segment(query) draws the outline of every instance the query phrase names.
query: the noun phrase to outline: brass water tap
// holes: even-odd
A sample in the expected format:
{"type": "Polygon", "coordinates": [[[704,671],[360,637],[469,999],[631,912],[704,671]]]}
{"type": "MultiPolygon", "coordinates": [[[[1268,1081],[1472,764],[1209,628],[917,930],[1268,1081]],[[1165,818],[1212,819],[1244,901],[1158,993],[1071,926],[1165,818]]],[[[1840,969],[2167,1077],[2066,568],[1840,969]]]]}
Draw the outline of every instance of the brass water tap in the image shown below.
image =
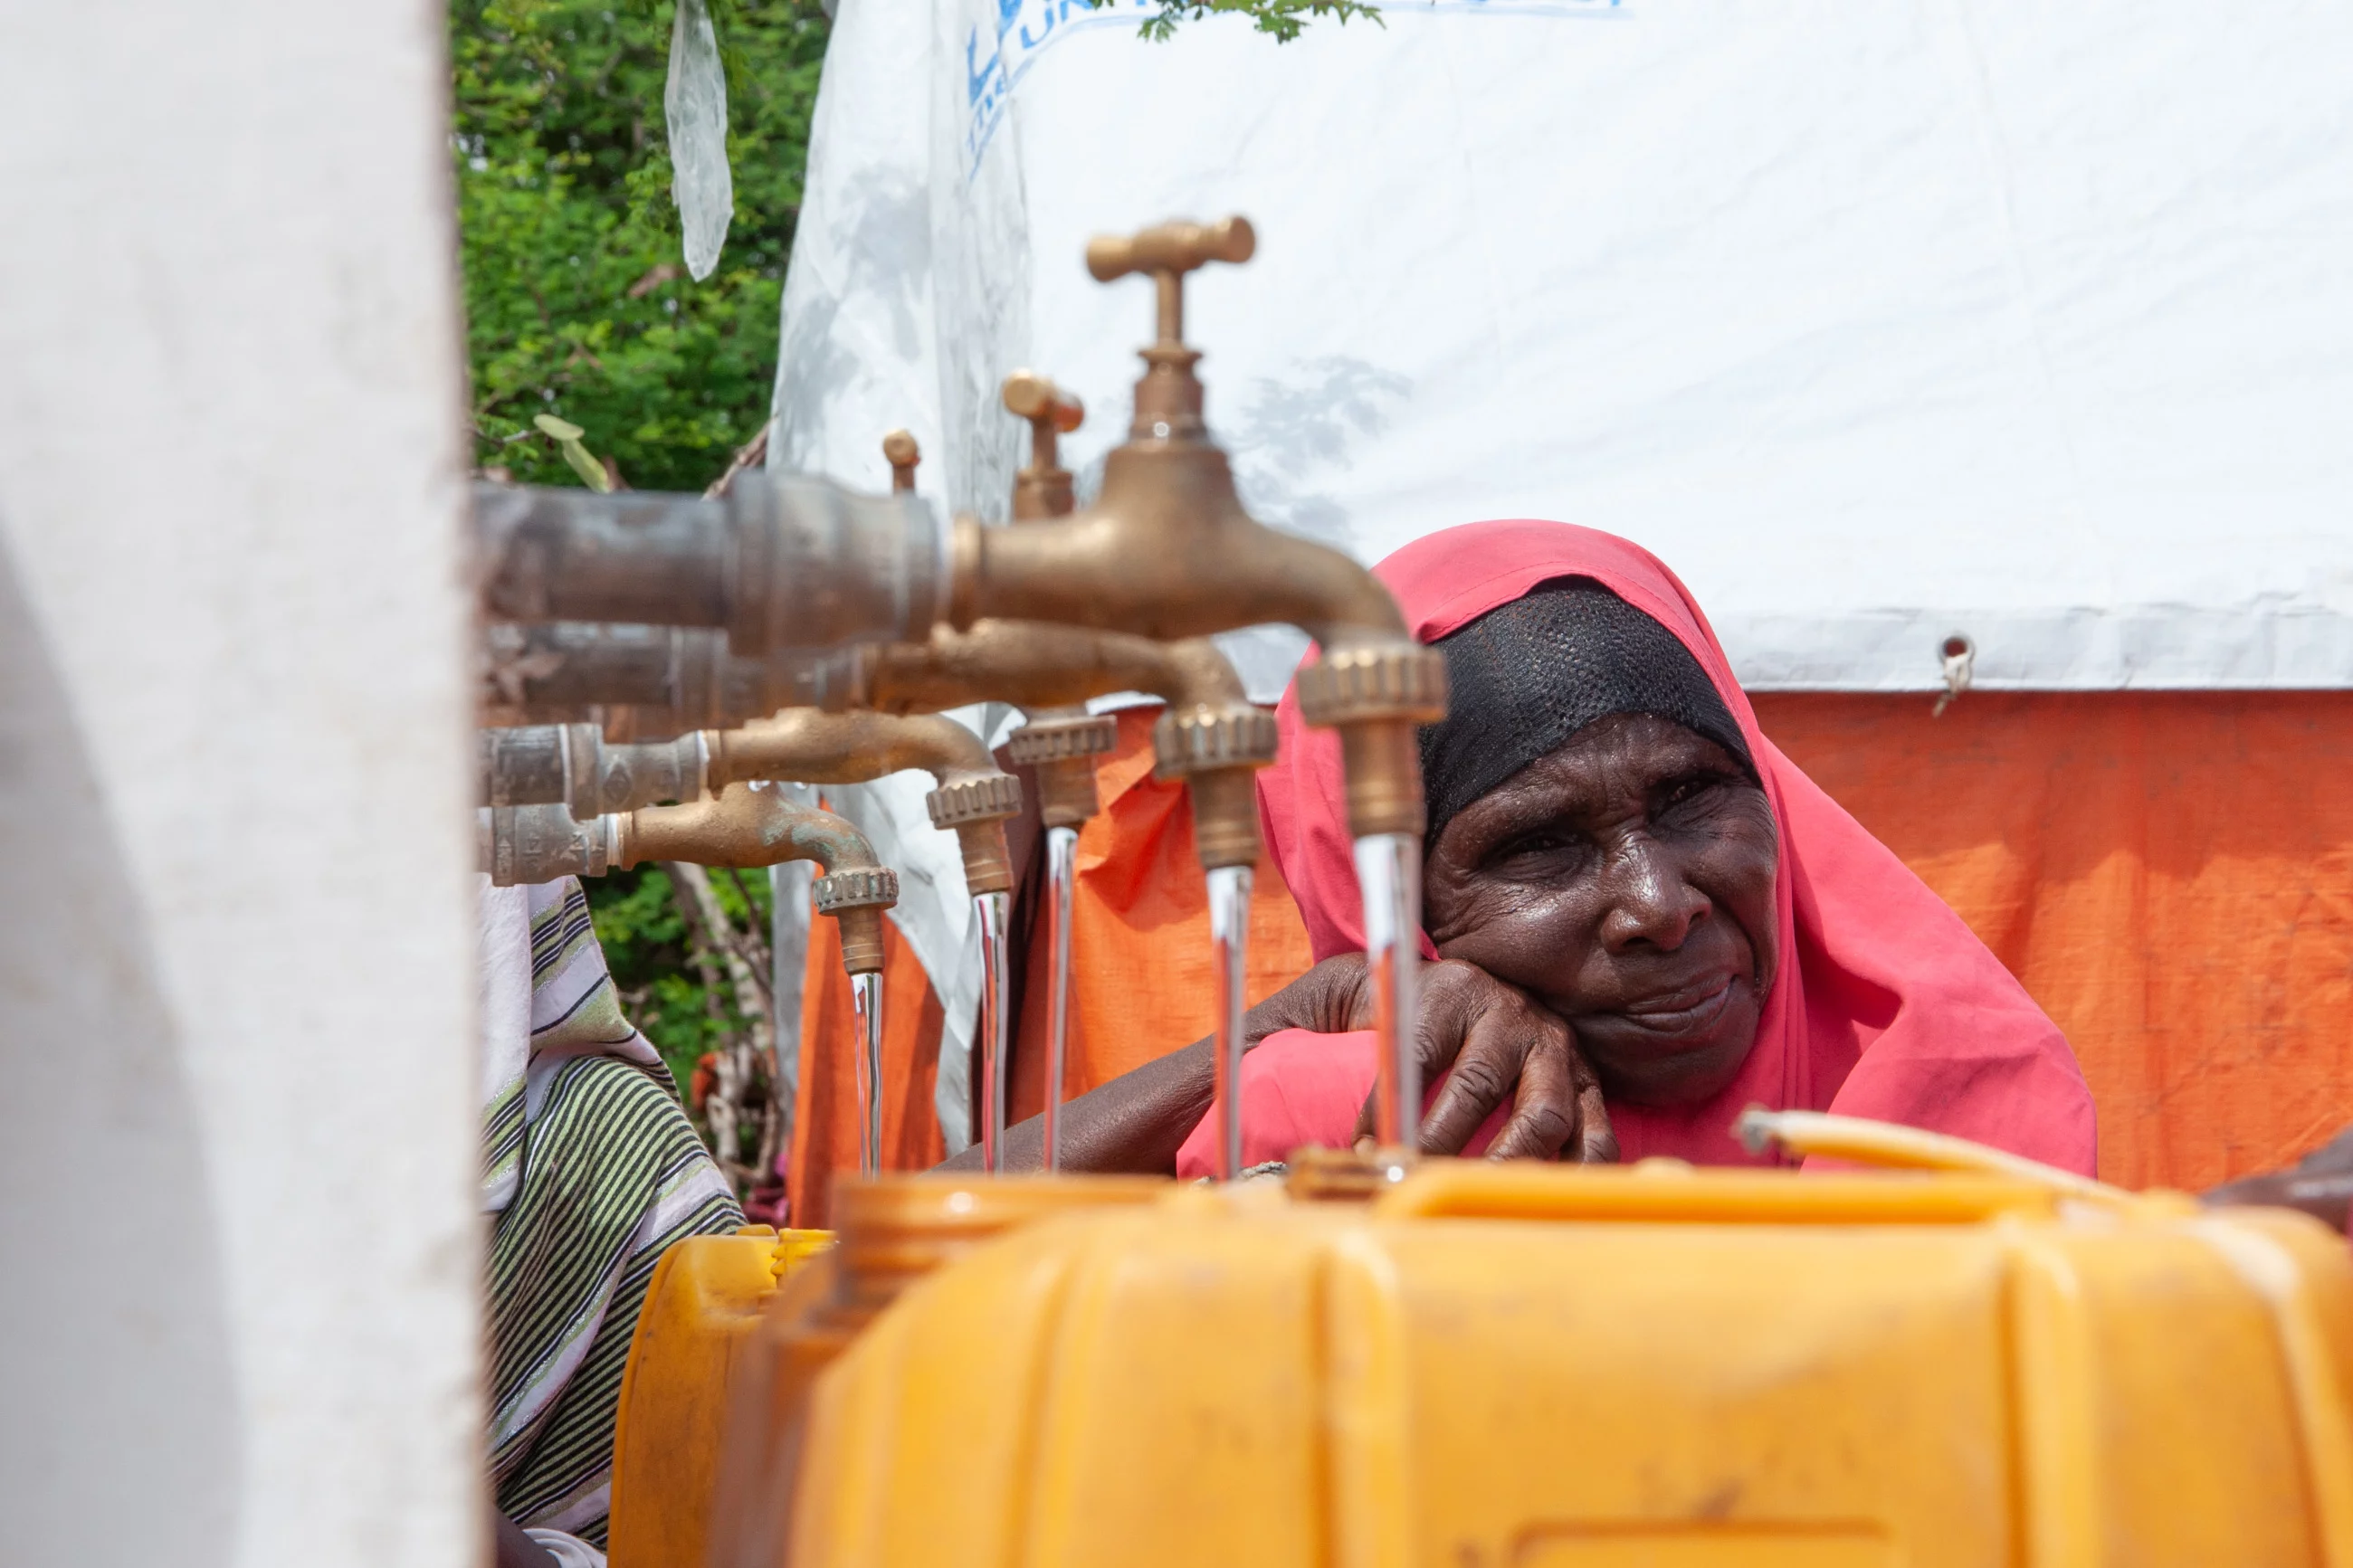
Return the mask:
{"type": "Polygon", "coordinates": [[[895,494],[913,492],[915,488],[915,474],[921,460],[920,447],[911,431],[899,429],[887,434],[882,440],[882,450],[892,474],[892,490],[895,494]]]}
{"type": "Polygon", "coordinates": [[[955,521],[948,619],[961,628],[987,617],[1059,622],[1173,640],[1273,621],[1297,625],[1320,645],[1320,661],[1299,671],[1295,687],[1307,721],[1341,731],[1352,834],[1419,834],[1424,825],[1416,729],[1445,713],[1444,658],[1415,643],[1388,590],[1347,555],[1263,527],[1241,510],[1226,455],[1207,437],[1197,353],[1183,342],[1183,276],[1211,260],[1240,263],[1254,253],[1254,232],[1243,218],[1212,224],[1174,223],[1089,244],[1089,270],[1101,282],[1144,272],[1155,281],[1158,331],[1138,384],[1129,440],[1108,454],[1099,499],[1066,518],[1017,528],[985,528],[969,517],[955,521]]]}
{"type": "Polygon", "coordinates": [[[739,729],[703,732],[711,789],[747,780],[776,779],[812,784],[865,783],[902,770],[919,769],[932,773],[936,784],[925,798],[934,826],[953,830],[958,837],[968,890],[975,895],[1011,891],[1014,883],[1003,823],[1021,811],[1019,782],[998,768],[983,740],[955,720],[937,714],[830,713],[796,708],[739,729]]]}
{"type": "Polygon", "coordinates": [[[847,970],[853,974],[880,973],[882,961],[881,913],[897,901],[896,874],[877,861],[867,839],[851,823],[831,813],[795,804],[776,791],[735,785],[712,799],[575,819],[560,804],[485,808],[478,816],[478,863],[498,887],[536,883],[568,876],[594,877],[657,858],[750,869],[794,860],[814,861],[824,873],[812,884],[818,910],[837,919],[847,970]]]}
{"type": "Polygon", "coordinates": [[[846,819],[825,810],[796,804],[779,792],[735,783],[713,796],[686,805],[640,809],[614,818],[613,865],[624,869],[648,860],[674,860],[750,868],[798,860],[816,862],[824,872],[811,885],[816,910],[836,920],[846,969],[852,974],[881,973],[883,959],[881,913],[898,900],[896,873],[879,864],[866,837],[846,819]]]}

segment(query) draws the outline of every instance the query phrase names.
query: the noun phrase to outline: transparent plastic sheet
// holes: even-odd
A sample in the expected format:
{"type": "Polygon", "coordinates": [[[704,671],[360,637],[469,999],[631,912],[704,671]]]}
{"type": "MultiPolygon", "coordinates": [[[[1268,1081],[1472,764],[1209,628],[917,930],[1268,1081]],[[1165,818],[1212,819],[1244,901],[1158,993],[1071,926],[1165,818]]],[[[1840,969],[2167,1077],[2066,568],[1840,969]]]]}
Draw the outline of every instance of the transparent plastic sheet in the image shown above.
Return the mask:
{"type": "Polygon", "coordinates": [[[726,145],[727,114],[725,79],[706,0],[677,0],[664,102],[673,170],[673,196],[681,216],[685,263],[691,277],[700,281],[713,271],[732,219],[733,190],[726,145]]]}

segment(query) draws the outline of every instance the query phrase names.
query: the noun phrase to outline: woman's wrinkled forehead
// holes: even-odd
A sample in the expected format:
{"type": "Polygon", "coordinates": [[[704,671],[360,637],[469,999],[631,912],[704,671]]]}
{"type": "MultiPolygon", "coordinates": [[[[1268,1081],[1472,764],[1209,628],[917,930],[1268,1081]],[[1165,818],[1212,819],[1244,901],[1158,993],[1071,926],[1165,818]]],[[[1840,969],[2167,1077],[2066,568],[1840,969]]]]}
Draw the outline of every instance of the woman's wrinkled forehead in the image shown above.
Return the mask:
{"type": "Polygon", "coordinates": [[[1618,714],[1644,713],[1672,722],[1721,745],[1754,776],[1756,768],[1740,725],[1688,647],[1659,621],[1590,578],[1577,576],[1547,582],[1476,618],[1437,643],[1447,655],[1451,692],[1448,717],[1420,731],[1420,749],[1431,840],[1461,809],[1598,720],[1618,714]]]}

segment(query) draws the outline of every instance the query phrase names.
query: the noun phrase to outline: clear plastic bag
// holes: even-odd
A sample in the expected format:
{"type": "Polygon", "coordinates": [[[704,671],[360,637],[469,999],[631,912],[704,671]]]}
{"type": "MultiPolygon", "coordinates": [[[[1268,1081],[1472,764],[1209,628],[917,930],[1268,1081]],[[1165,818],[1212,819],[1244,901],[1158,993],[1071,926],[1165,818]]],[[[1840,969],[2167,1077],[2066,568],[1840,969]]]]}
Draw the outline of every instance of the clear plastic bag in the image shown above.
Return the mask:
{"type": "Polygon", "coordinates": [[[706,0],[677,0],[665,94],[666,121],[673,168],[673,197],[681,216],[685,266],[698,281],[713,271],[732,218],[733,191],[726,145],[727,116],[725,79],[706,0]]]}

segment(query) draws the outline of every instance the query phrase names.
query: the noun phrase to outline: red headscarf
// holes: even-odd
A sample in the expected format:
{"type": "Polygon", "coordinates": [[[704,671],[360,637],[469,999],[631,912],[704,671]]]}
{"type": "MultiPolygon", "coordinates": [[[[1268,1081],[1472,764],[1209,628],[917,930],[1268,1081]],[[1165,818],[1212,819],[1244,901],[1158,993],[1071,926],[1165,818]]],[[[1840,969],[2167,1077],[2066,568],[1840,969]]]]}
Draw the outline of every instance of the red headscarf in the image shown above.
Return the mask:
{"type": "MultiPolygon", "coordinates": [[[[1766,739],[1703,613],[1676,576],[1646,551],[1613,535],[1559,522],[1505,520],[1451,528],[1408,545],[1376,568],[1419,639],[1430,643],[1553,578],[1594,578],[1671,630],[1696,658],[1744,734],[1778,824],[1779,964],[1749,1057],[1731,1087],[1706,1102],[1680,1108],[1609,1107],[1624,1158],[1667,1154],[1710,1164],[1754,1163],[1728,1131],[1745,1106],[1834,1110],[1966,1137],[2088,1175],[2094,1170],[2095,1131],[2091,1096],[2061,1032],[1947,906],[1766,739]]],[[[1283,760],[1260,774],[1261,807],[1269,844],[1297,902],[1317,959],[1362,950],[1363,937],[1336,737],[1303,725],[1293,690],[1279,706],[1283,760]]],[[[1283,1110],[1346,1103],[1349,1122],[1317,1142],[1344,1142],[1370,1079],[1366,1047],[1318,1055],[1312,1037],[1293,1037],[1244,1079],[1245,1124],[1268,1118],[1303,1131],[1283,1110]]]]}

